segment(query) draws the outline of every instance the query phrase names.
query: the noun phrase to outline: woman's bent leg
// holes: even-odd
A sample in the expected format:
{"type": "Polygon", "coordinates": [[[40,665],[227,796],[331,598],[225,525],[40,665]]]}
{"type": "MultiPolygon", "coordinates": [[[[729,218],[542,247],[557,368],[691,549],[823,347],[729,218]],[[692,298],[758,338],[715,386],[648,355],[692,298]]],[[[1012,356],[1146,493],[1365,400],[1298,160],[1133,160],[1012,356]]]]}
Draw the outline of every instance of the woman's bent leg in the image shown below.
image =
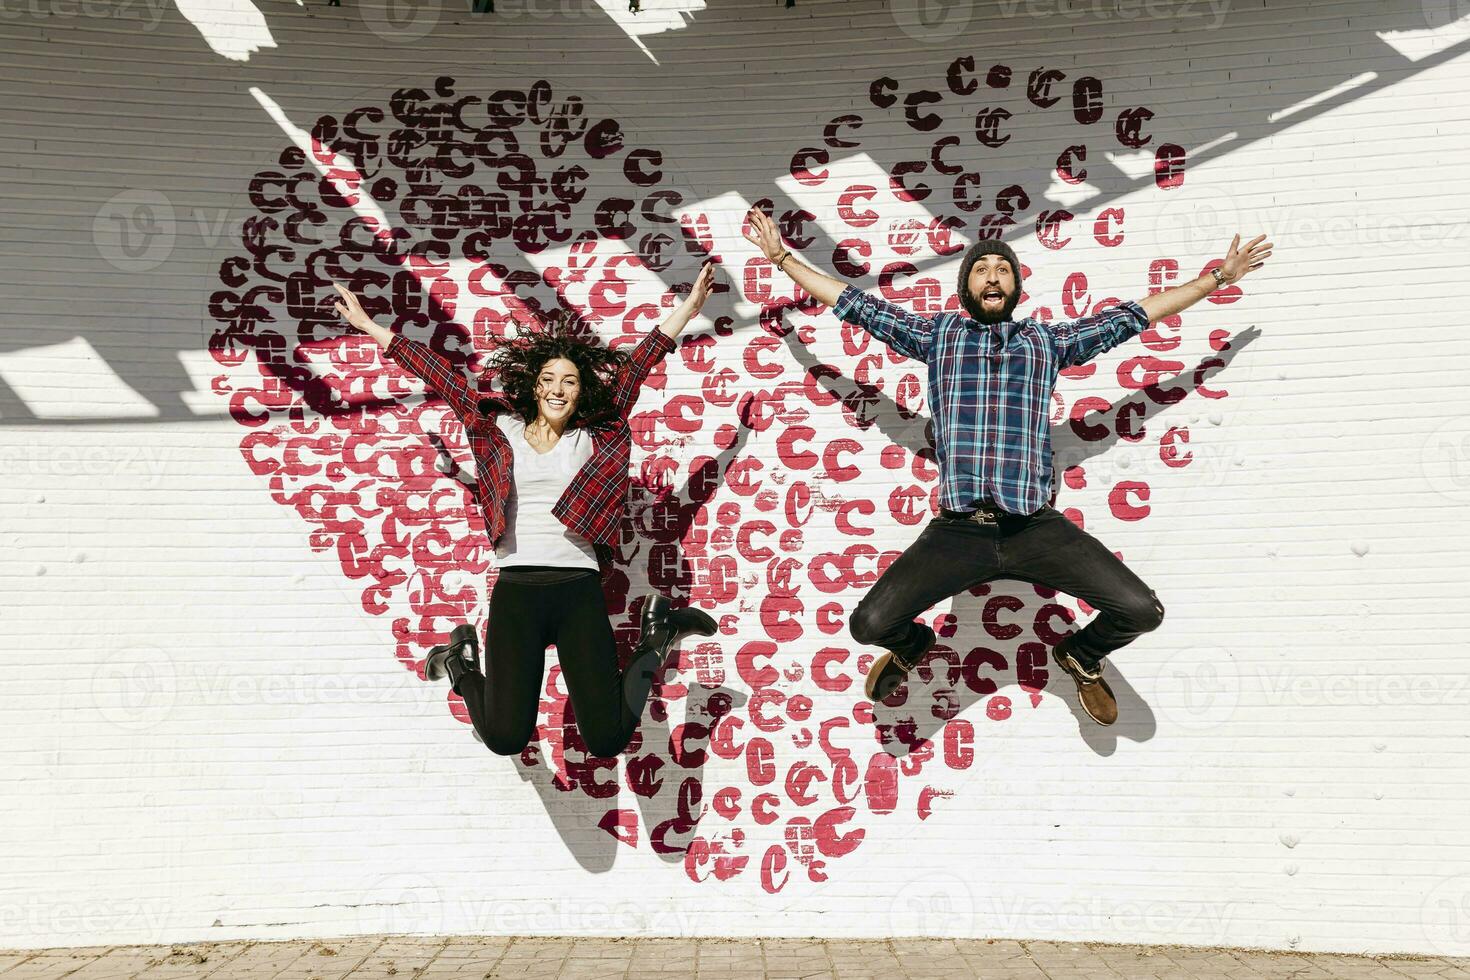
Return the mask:
{"type": "Polygon", "coordinates": [[[558,587],[558,611],[554,641],[580,732],[590,754],[605,758],[616,757],[626,747],[636,729],[659,664],[633,662],[626,673],[618,669],[615,642],[599,577],[592,575],[558,587]]]}
{"type": "Polygon", "coordinates": [[[472,721],[484,744],[495,753],[508,756],[520,753],[534,736],[546,647],[550,641],[547,613],[553,604],[547,600],[553,587],[511,583],[501,579],[492,591],[486,641],[486,674],[474,670],[466,671],[454,688],[464,700],[472,721]]]}

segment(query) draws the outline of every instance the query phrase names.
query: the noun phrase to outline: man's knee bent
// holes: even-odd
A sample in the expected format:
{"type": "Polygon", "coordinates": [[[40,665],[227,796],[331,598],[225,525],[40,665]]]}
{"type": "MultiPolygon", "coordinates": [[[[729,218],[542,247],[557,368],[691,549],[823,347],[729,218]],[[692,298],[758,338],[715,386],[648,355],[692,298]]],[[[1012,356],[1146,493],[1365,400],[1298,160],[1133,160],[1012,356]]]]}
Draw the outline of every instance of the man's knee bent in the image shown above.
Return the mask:
{"type": "Polygon", "coordinates": [[[855,642],[864,645],[874,645],[890,625],[875,607],[863,599],[854,609],[849,620],[849,632],[855,642]]]}
{"type": "Polygon", "coordinates": [[[1162,624],[1165,611],[1163,605],[1153,591],[1149,590],[1144,596],[1130,606],[1127,615],[1130,622],[1138,631],[1146,633],[1155,630],[1162,624]]]}

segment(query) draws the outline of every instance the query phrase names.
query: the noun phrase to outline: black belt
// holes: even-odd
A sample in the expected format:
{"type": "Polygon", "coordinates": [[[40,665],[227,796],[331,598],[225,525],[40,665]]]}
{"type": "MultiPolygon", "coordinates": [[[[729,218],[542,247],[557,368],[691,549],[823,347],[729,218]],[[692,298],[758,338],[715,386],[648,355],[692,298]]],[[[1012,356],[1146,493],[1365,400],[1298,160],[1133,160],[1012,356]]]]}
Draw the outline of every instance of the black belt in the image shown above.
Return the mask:
{"type": "Polygon", "coordinates": [[[990,501],[976,501],[974,511],[959,511],[941,508],[941,516],[947,519],[972,521],[981,524],[996,524],[1001,517],[1010,515],[1009,513],[990,501]]]}

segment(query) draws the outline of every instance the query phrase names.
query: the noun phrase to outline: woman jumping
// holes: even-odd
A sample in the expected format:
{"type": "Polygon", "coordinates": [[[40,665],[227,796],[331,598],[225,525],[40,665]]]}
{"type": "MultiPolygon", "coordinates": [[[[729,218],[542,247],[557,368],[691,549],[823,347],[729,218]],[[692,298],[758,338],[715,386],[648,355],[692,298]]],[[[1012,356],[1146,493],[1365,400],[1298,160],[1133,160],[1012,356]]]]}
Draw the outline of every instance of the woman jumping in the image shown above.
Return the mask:
{"type": "Polygon", "coordinates": [[[479,739],[501,756],[519,754],[535,734],[546,646],[555,644],[580,732],[591,755],[615,757],[627,746],[638,724],[655,676],[677,640],[691,633],[713,635],[717,625],[707,613],[691,608],[673,609],[668,598],[655,592],[644,604],[639,645],[627,670],[620,672],[599,572],[609,567],[612,543],[618,535],[630,483],[631,436],[627,420],[644,379],[707,300],[713,280],[713,263],[704,264],[687,298],[629,353],[601,346],[573,315],[554,317],[537,329],[497,345],[486,374],[500,379],[502,395],[476,395],[453,364],[427,347],[374,323],[351,291],[334,283],[342,299],[333,306],[348,323],[383,345],[385,356],[415,375],[448,404],[464,426],[477,469],[476,492],[500,572],[490,598],[484,675],[476,666],[477,641],[472,624],[455,627],[448,643],[432,648],[423,668],[428,681],[448,676],[454,691],[463,698],[479,739]]]}

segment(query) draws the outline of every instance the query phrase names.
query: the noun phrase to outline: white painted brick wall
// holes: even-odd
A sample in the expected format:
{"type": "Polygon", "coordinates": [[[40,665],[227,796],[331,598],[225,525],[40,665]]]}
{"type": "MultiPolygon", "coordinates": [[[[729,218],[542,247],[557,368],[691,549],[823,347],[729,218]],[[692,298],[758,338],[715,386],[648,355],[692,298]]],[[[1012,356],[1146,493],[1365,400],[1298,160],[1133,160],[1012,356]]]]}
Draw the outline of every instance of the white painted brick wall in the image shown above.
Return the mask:
{"type": "MultiPolygon", "coordinates": [[[[0,0],[0,178],[4,179],[0,379],[4,808],[0,812],[0,946],[32,946],[389,932],[707,935],[966,935],[1470,954],[1467,607],[1470,400],[1463,381],[1470,9],[1449,0],[1374,2],[825,2],[715,4],[513,4],[479,18],[437,1],[391,13],[378,4],[0,0]],[[629,755],[663,762],[661,792],[604,799],[553,787],[549,770],[490,756],[395,652],[394,620],[446,631],[453,617],[418,620],[422,578],[391,583],[376,614],[328,541],[247,465],[240,441],[259,430],[230,418],[228,393],[262,383],[252,361],[224,367],[208,351],[221,317],[210,297],[306,269],[310,245],[222,281],[261,205],[249,189],[302,131],[443,76],[464,96],[547,83],[662,156],[662,187],[679,189],[684,214],[706,218],[734,291],[709,305],[736,328],[711,349],[741,391],[802,379],[786,340],[759,355],[783,373],[755,379],[742,356],[761,331],[737,224],[750,201],[812,212],[810,261],[829,271],[834,242],[857,237],[890,262],[889,224],[911,216],[979,218],[1006,184],[1022,183],[1033,200],[1012,240],[1031,269],[1028,304],[1061,313],[1066,275],[1085,270],[1092,301],[1143,295],[1151,261],[1173,257],[1192,276],[1239,230],[1272,234],[1277,255],[1236,304],[1191,308],[1171,353],[1132,343],[1060,387],[1064,399],[1126,400],[1116,369],[1144,353],[1193,365],[1212,355],[1210,335],[1259,331],[1199,393],[1151,416],[1144,441],[1120,441],[1087,461],[1087,485],[1061,497],[1162,596],[1166,623],[1114,658],[1124,720],[1110,733],[1079,722],[1055,671],[1032,704],[1014,669],[1040,598],[1012,582],[992,589],[1027,601],[1020,641],[986,636],[979,599],[961,598],[959,646],[998,650],[1010,716],[994,721],[974,693],[947,730],[932,714],[950,695],[933,679],[880,720],[925,724],[936,756],[900,778],[889,803],[878,784],[848,787],[859,846],[805,866],[786,837],[838,804],[830,764],[789,715],[770,738],[776,782],[753,786],[745,754],[708,756],[695,836],[749,862],[722,882],[704,850],[655,855],[649,833],[678,813],[679,769],[657,745],[629,755]],[[959,215],[944,192],[925,202],[897,200],[880,174],[951,131],[965,138],[953,153],[982,174],[983,209],[959,215]],[[857,147],[834,150],[821,184],[793,180],[791,158],[845,112],[864,117],[857,147]],[[945,90],[946,69],[971,54],[981,87],[927,106],[944,126],[921,134],[903,121],[907,93],[945,90]],[[855,230],[840,217],[840,188],[876,172],[878,224],[855,230]],[[1025,225],[1064,202],[1077,214],[1066,249],[1049,251],[1025,225]],[[1010,108],[1012,141],[993,151],[974,143],[973,115],[985,105],[1010,108]],[[1084,128],[1071,119],[1071,84],[1084,75],[1102,80],[1105,117],[1084,128]],[[1166,141],[1190,153],[1183,186],[1155,188],[1152,151],[1166,141]],[[1107,494],[1129,479],[1150,483],[1147,519],[1118,520],[1107,494]],[[1087,143],[1088,197],[1052,174],[1057,153],[1087,143]],[[1143,151],[1119,145],[1112,120],[1137,105],[1152,110],[1143,151]],[[1027,102],[1026,78],[1042,67],[1066,73],[1053,109],[1027,102]],[[1158,440],[1169,426],[1189,427],[1189,466],[1161,466],[1158,440]],[[1125,208],[1124,243],[1104,249],[1090,232],[1105,207],[1125,208]],[[783,787],[800,762],[825,767],[805,808],[783,787]],[[945,731],[975,733],[968,766],[945,764],[945,731]],[[598,825],[609,809],[625,810],[637,838],[621,844],[598,825]],[[757,823],[749,805],[762,791],[776,793],[775,822],[757,823]],[[869,84],[893,77],[898,105],[874,106],[869,84]],[[1014,69],[1010,89],[987,89],[983,74],[996,63],[1014,69]],[[740,792],[738,816],[710,809],[722,787],[740,792]]],[[[860,477],[846,484],[784,466],[776,446],[790,413],[743,447],[782,496],[799,480],[826,498],[874,500],[871,539],[841,534],[831,509],[814,510],[798,549],[802,636],[779,644],[777,693],[812,697],[812,719],[849,718],[836,737],[864,774],[879,747],[854,698],[813,684],[811,658],[829,645],[853,651],[834,671],[859,672],[845,619],[862,588],[822,595],[809,579],[815,557],[866,541],[899,550],[918,532],[888,516],[890,490],[929,482],[880,462],[888,439],[808,400],[809,448],[857,438],[860,477]],[[844,610],[829,636],[817,611],[831,600],[844,610]]],[[[736,695],[737,740],[757,735],[736,652],[763,632],[766,561],[737,558],[740,593],[707,671],[736,695]]],[[[861,363],[829,312],[790,317],[811,339],[809,356],[897,393],[908,365],[861,363]]],[[[654,452],[677,463],[676,486],[734,409],[709,406],[699,431],[654,452]]],[[[657,301],[696,266],[681,252],[667,274],[623,266],[631,303],[657,301]]],[[[701,390],[701,376],[678,354],[645,410],[701,390]]],[[[423,446],[422,433],[384,421],[378,437],[390,456],[423,446]]],[[[913,260],[950,295],[956,262],[922,250],[913,260]]],[[[554,251],[519,257],[502,240],[493,255],[530,271],[566,264],[554,251]]],[[[620,170],[591,165],[590,199],[627,189],[620,170]]],[[[711,506],[741,501],[742,519],[785,520],[723,486],[711,506]]],[[[482,575],[444,576],[471,591],[469,616],[484,621],[482,575]]],[[[364,367],[378,397],[405,397],[381,363],[364,367]]],[[[275,328],[296,336],[282,299],[264,297],[275,328]]],[[[686,716],[678,695],[666,723],[644,722],[650,742],[686,716]]],[[[338,206],[312,234],[334,234],[351,213],[338,206]]],[[[367,481],[358,503],[395,484],[384,472],[367,481]]]]}

